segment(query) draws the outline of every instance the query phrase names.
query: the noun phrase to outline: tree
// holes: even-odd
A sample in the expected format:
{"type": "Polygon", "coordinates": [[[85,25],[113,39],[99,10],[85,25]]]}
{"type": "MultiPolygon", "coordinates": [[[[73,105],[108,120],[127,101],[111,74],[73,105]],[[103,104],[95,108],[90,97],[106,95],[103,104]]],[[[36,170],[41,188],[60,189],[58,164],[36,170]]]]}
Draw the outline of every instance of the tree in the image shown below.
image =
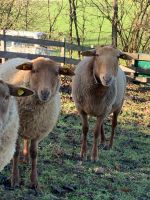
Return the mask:
{"type": "MultiPolygon", "coordinates": [[[[129,1],[121,0],[118,3],[118,18],[116,14],[116,17],[119,19],[116,21],[117,25],[118,41],[120,47],[125,51],[133,52],[134,51],[138,52],[139,51],[148,51],[150,44],[150,39],[149,35],[150,31],[150,26],[149,22],[150,16],[150,1],[148,0],[142,0],[144,1],[138,0],[133,0],[129,1]]],[[[106,0],[102,2],[98,0],[91,0],[93,6],[95,6],[100,12],[102,16],[113,24],[114,20],[114,15],[112,14],[113,8],[111,3],[110,5],[110,1],[106,0]]],[[[116,6],[116,10],[117,12],[117,8],[116,6]]]]}
{"type": "MultiPolygon", "coordinates": [[[[72,32],[73,28],[72,27],[74,22],[74,24],[75,30],[77,42],[78,46],[80,46],[80,43],[79,30],[77,16],[77,0],[69,0],[70,15],[70,37],[72,37],[72,32]]],[[[72,41],[72,38],[71,39],[72,41]]]]}
{"type": "Polygon", "coordinates": [[[36,31],[34,27],[35,23],[39,23],[38,20],[39,19],[41,19],[42,15],[41,10],[42,4],[40,0],[23,0],[22,3],[22,8],[19,20],[16,26],[18,30],[19,29],[22,29],[27,31],[32,30],[36,31]],[[35,9],[35,5],[37,8],[39,9],[35,9]]]}
{"type": "Polygon", "coordinates": [[[113,9],[112,24],[112,45],[115,47],[117,47],[117,31],[118,17],[118,0],[113,0],[113,9]]]}
{"type": "Polygon", "coordinates": [[[57,2],[55,12],[53,11],[51,15],[51,11],[50,9],[51,5],[51,1],[49,0],[47,0],[48,14],[49,31],[49,38],[53,37],[52,36],[52,32],[54,31],[57,20],[60,15],[63,8],[63,0],[59,2],[57,2]]]}
{"type": "Polygon", "coordinates": [[[1,0],[0,3],[0,29],[7,29],[14,28],[16,24],[19,19],[22,9],[23,6],[21,1],[13,0],[1,0]]]}

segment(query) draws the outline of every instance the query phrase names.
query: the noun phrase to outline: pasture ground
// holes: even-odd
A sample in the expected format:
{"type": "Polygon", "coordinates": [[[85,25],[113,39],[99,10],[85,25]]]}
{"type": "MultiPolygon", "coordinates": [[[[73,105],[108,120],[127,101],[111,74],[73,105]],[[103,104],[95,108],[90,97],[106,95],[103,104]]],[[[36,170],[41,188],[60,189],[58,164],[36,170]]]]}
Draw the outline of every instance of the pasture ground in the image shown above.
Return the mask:
{"type": "MultiPolygon", "coordinates": [[[[91,163],[89,159],[86,161],[81,162],[78,158],[78,154],[80,150],[81,136],[81,122],[77,113],[73,102],[68,94],[62,93],[62,109],[60,117],[56,127],[50,135],[41,142],[39,146],[38,165],[39,182],[43,193],[37,194],[32,190],[28,188],[29,176],[31,165],[22,164],[20,167],[21,171],[22,181],[21,187],[14,190],[8,190],[6,186],[7,181],[3,182],[4,178],[1,178],[0,183],[0,200],[54,200],[146,200],[150,199],[150,117],[150,87],[145,85],[138,85],[128,84],[126,99],[125,101],[122,114],[120,115],[114,145],[112,150],[104,150],[100,145],[99,160],[97,163],[91,163]]],[[[90,129],[88,137],[89,157],[93,138],[92,132],[95,120],[94,118],[90,118],[90,129]]],[[[111,128],[110,123],[111,117],[106,120],[105,127],[106,135],[108,138],[111,128]]],[[[1,177],[10,175],[10,164],[1,172],[1,177]]]]}

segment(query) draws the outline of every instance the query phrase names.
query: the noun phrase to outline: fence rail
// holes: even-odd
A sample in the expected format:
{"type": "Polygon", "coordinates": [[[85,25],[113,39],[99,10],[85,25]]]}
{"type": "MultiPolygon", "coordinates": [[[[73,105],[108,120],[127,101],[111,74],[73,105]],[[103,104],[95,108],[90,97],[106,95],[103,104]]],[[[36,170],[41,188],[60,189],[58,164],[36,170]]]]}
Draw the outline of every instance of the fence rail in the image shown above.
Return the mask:
{"type": "Polygon", "coordinates": [[[0,57],[3,58],[13,58],[18,57],[31,59],[35,59],[37,57],[41,57],[41,56],[46,58],[50,58],[55,61],[58,62],[66,64],[75,64],[73,65],[79,64],[77,63],[81,60],[80,59],[66,58],[68,57],[63,58],[65,57],[53,56],[51,56],[38,54],[22,53],[16,52],[4,51],[0,51],[0,57]]]}
{"type": "Polygon", "coordinates": [[[24,58],[33,59],[37,57],[37,56],[41,56],[50,58],[58,62],[66,64],[76,64],[80,61],[79,57],[78,59],[74,58],[66,57],[66,51],[75,51],[79,52],[84,51],[90,49],[90,47],[84,46],[80,46],[73,44],[71,44],[65,41],[61,42],[62,41],[55,41],[39,39],[30,38],[19,36],[14,36],[10,35],[0,34],[0,40],[1,40],[3,44],[2,48],[0,52],[0,58],[9,58],[20,57],[24,58]],[[7,51],[7,48],[6,43],[9,41],[17,42],[21,43],[25,43],[35,45],[45,46],[58,47],[63,49],[63,56],[53,56],[44,54],[38,54],[24,53],[7,51]]]}

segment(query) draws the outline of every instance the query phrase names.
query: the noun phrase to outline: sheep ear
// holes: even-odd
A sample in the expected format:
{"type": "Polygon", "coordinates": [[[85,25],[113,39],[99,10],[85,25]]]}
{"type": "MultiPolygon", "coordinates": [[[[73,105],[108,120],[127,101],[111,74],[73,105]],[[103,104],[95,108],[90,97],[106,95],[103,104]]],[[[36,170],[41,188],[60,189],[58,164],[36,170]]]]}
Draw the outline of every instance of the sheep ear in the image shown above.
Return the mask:
{"type": "Polygon", "coordinates": [[[62,75],[74,76],[75,74],[73,70],[65,67],[61,67],[60,65],[59,70],[59,74],[62,75]]]}
{"type": "Polygon", "coordinates": [[[33,65],[32,64],[31,62],[26,62],[28,63],[24,63],[16,67],[16,69],[23,70],[32,70],[33,65]]]}
{"type": "Polygon", "coordinates": [[[119,58],[126,60],[132,60],[133,58],[129,55],[127,53],[123,52],[120,51],[118,55],[118,59],[119,58]]]}
{"type": "Polygon", "coordinates": [[[27,88],[14,86],[15,85],[8,84],[9,89],[10,93],[10,95],[18,97],[22,97],[29,96],[34,94],[34,91],[31,90],[27,88]]]}
{"type": "Polygon", "coordinates": [[[93,50],[84,51],[80,54],[83,56],[97,56],[96,51],[96,49],[91,49],[93,50]]]}

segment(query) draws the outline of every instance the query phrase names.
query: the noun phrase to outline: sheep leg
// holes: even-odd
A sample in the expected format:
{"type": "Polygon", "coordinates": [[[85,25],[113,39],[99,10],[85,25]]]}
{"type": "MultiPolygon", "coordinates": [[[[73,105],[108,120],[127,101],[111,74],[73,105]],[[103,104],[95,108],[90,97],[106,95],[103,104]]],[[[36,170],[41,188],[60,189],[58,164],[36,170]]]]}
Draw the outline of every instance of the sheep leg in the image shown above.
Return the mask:
{"type": "Polygon", "coordinates": [[[29,163],[29,140],[28,139],[24,139],[24,146],[23,153],[24,159],[23,157],[23,162],[28,163],[29,163]]]}
{"type": "Polygon", "coordinates": [[[31,141],[30,150],[30,154],[32,166],[31,175],[30,173],[31,184],[31,188],[36,190],[38,187],[38,183],[37,176],[38,178],[37,173],[37,152],[38,144],[36,140],[32,139],[31,141]]]}
{"type": "Polygon", "coordinates": [[[101,144],[104,144],[106,140],[104,133],[104,128],[102,123],[101,128],[101,144]]]}
{"type": "Polygon", "coordinates": [[[110,149],[112,147],[113,143],[113,141],[115,133],[115,129],[117,125],[117,119],[119,112],[115,112],[113,113],[112,122],[112,130],[110,139],[109,148],[110,149]]]}
{"type": "Polygon", "coordinates": [[[12,171],[11,186],[14,187],[18,187],[19,185],[20,179],[19,175],[18,160],[19,162],[20,147],[19,140],[17,140],[16,143],[16,148],[13,158],[13,164],[12,171]]]}
{"type": "Polygon", "coordinates": [[[81,147],[80,156],[83,160],[84,156],[86,159],[87,149],[87,135],[89,127],[88,128],[88,123],[87,114],[84,112],[80,112],[80,116],[82,121],[82,143],[81,147]]]}
{"type": "Polygon", "coordinates": [[[101,128],[103,121],[101,117],[97,117],[96,126],[95,125],[94,136],[93,146],[92,150],[91,161],[95,161],[94,162],[98,160],[98,145],[99,137],[101,133],[101,128]]]}

